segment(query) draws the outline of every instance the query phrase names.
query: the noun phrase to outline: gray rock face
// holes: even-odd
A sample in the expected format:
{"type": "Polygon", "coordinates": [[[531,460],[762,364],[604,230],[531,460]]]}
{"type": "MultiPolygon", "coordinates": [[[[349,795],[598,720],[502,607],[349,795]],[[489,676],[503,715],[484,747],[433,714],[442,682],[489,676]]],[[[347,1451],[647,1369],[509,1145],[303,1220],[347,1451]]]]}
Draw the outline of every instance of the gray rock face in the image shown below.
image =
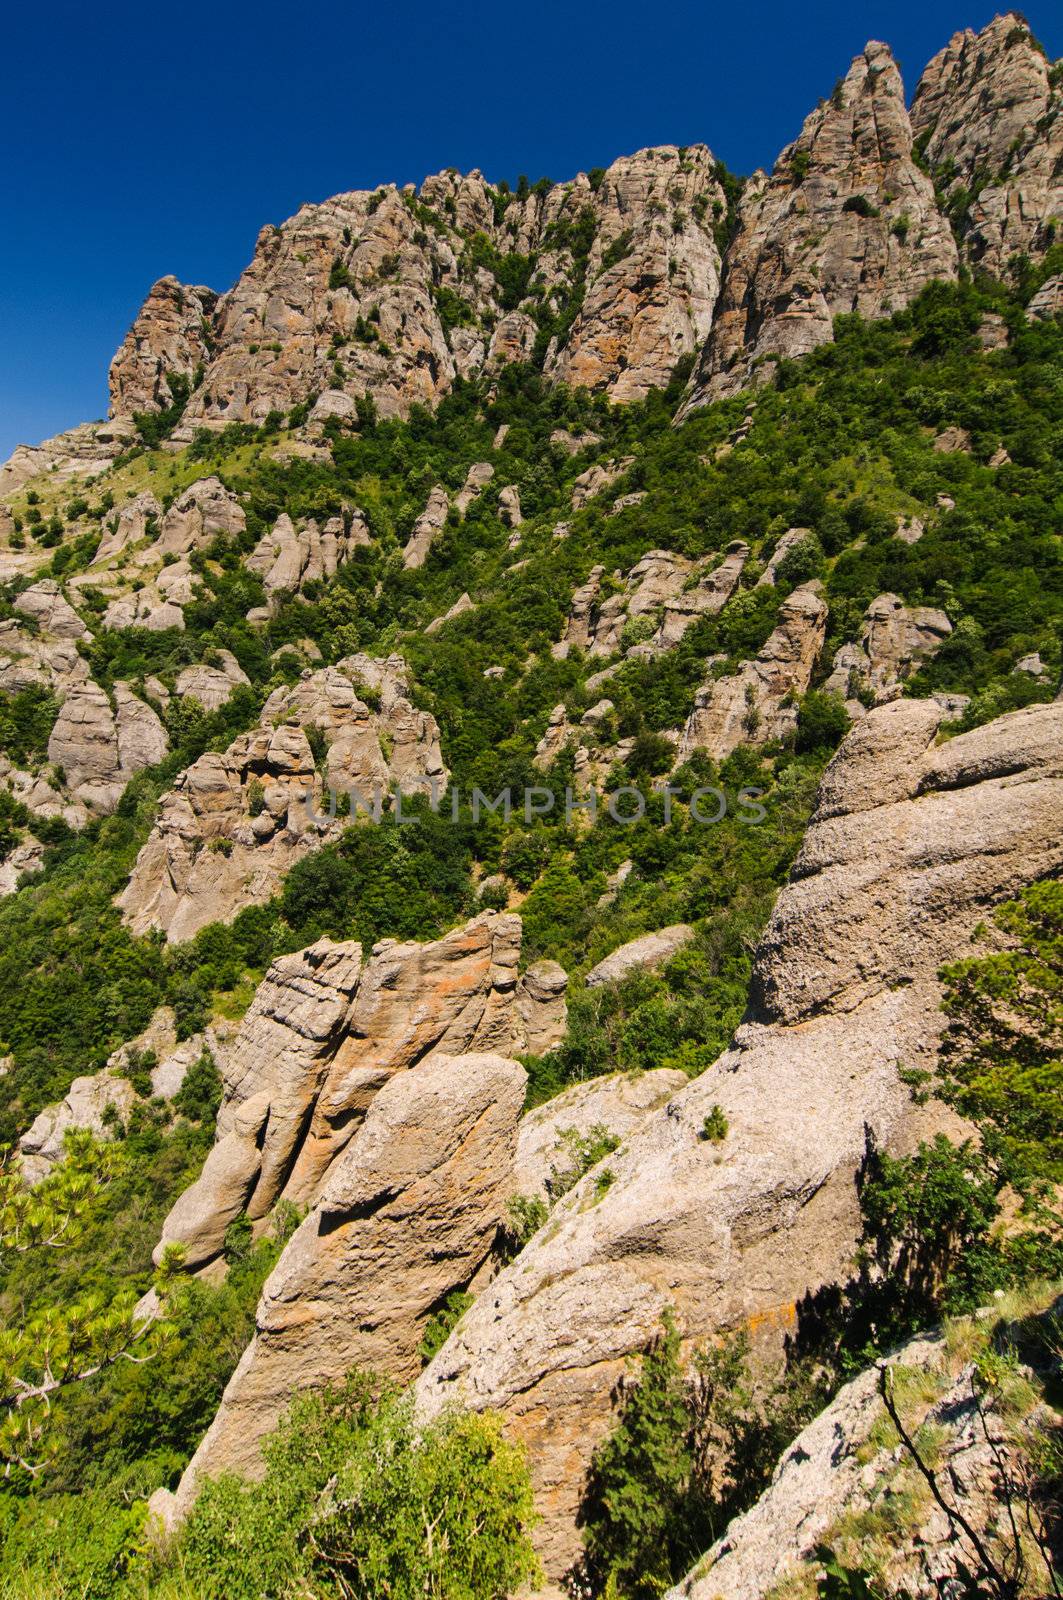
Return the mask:
{"type": "Polygon", "coordinates": [[[862,690],[870,691],[877,704],[897,697],[907,676],[937,651],[953,631],[944,611],[923,607],[907,608],[897,595],[882,594],[868,606],[859,645],[843,645],[835,657],[831,675],[824,684],[824,690],[850,700],[862,690]]]}
{"type": "Polygon", "coordinates": [[[1050,82],[1050,64],[1034,43],[1024,20],[1013,11],[997,17],[977,35],[969,29],[955,34],[924,70],[912,104],[911,125],[935,171],[952,162],[955,174],[945,191],[950,196],[962,188],[975,196],[964,209],[961,231],[964,258],[998,277],[1006,276],[1014,255],[1043,256],[1053,238],[1052,224],[1063,211],[1063,99],[1050,82]]]}
{"type": "Polygon", "coordinates": [[[63,1159],[65,1134],[71,1130],[86,1130],[100,1140],[111,1137],[112,1128],[106,1114],[112,1111],[124,1120],[128,1115],[137,1096],[129,1080],[104,1072],[76,1078],[63,1101],[44,1108],[17,1143],[23,1177],[30,1186],[35,1186],[48,1176],[55,1165],[63,1159]]]}
{"type": "Polygon", "coordinates": [[[740,745],[785,737],[796,728],[797,713],[796,698],[807,690],[826,634],[827,606],[818,592],[819,584],[809,584],[796,589],[780,606],[779,622],[754,661],[745,664],[738,673],[708,682],[697,694],[694,707],[681,736],[679,754],[681,761],[696,749],[705,750],[714,760],[721,760],[740,745]]]}
{"type": "MultiPolygon", "coordinates": [[[[982,1424],[972,1386],[972,1363],[950,1352],[941,1335],[910,1339],[887,1359],[849,1382],[781,1457],[769,1487],[749,1511],[732,1522],[724,1535],[665,1600],[759,1600],[778,1591],[780,1583],[808,1581],[819,1566],[814,1549],[820,1541],[830,1544],[868,1508],[910,1491],[918,1476],[914,1464],[875,1433],[887,1419],[879,1392],[880,1364],[901,1374],[902,1411],[912,1411],[906,1426],[933,1433],[938,1477],[970,1523],[983,1533],[1007,1521],[1007,1499],[1002,1467],[1016,1481],[1021,1481],[1021,1459],[992,1395],[985,1402],[989,1435],[982,1424]]],[[[887,1580],[896,1593],[945,1592],[957,1580],[958,1563],[971,1555],[938,1505],[916,1501],[891,1540],[887,1580]]],[[[1018,1434],[1034,1436],[1041,1417],[1034,1411],[1018,1434]]]]}
{"type": "Polygon", "coordinates": [[[251,682],[229,650],[218,650],[216,664],[199,663],[183,669],[176,679],[174,693],[180,699],[191,699],[197,701],[207,713],[213,713],[229,701],[235,688],[242,686],[249,687],[251,682]]]}
{"type": "Polygon", "coordinates": [[[589,989],[620,980],[633,970],[640,967],[654,967],[665,963],[696,935],[694,928],[685,924],[677,924],[637,938],[619,947],[590,970],[585,981],[589,989]]]}
{"type": "Polygon", "coordinates": [[[741,541],[734,541],[727,547],[722,561],[701,574],[693,587],[684,586],[678,594],[666,599],[661,623],[652,641],[657,649],[667,650],[679,643],[689,628],[702,617],[717,615],[736,590],[745,564],[749,556],[749,547],[741,541]]]}
{"type": "Polygon", "coordinates": [[[43,579],[23,591],[14,601],[14,609],[36,623],[43,632],[58,640],[92,641],[92,634],[65,597],[58,582],[53,579],[43,579]]]}
{"type": "Polygon", "coordinates": [[[113,711],[106,693],[92,681],[74,685],[63,704],[48,741],[48,758],[61,770],[70,793],[89,810],[106,814],[114,809],[129,778],[142,769],[160,761],[169,749],[165,729],[152,708],[135,696],[124,683],[115,684],[113,711]]]}
{"type": "Polygon", "coordinates": [[[444,487],[437,485],[431,491],[424,511],[415,524],[403,554],[403,565],[408,570],[415,570],[423,565],[434,541],[445,525],[449,510],[449,498],[444,487]]]}
{"type": "Polygon", "coordinates": [[[119,903],[129,924],[138,932],[161,927],[172,943],[190,937],[209,921],[229,919],[246,905],[269,899],[294,861],[339,831],[323,791],[356,789],[371,806],[377,784],[382,792],[397,784],[407,794],[441,786],[446,779],[435,718],[414,708],[406,697],[406,667],[399,656],[380,661],[358,655],[314,672],[306,670],[296,686],[274,690],[263,708],[258,728],[236,738],[224,753],[207,753],[189,767],[161,802],[158,821],[143,848],[119,903]],[[319,771],[305,729],[317,729],[327,746],[324,777],[319,771]],[[372,709],[359,693],[368,693],[378,708],[372,709]]]}
{"type": "Polygon", "coordinates": [[[168,380],[171,373],[192,381],[197,368],[205,364],[209,356],[209,326],[218,295],[208,288],[184,286],[170,275],[154,284],[110,367],[111,416],[131,416],[136,411],[156,411],[170,405],[175,398],[168,380]]]}
{"type": "MultiPolygon", "coordinates": [[[[254,1478],[262,1473],[260,1443],[295,1395],[341,1380],[355,1364],[406,1381],[418,1370],[417,1347],[427,1317],[455,1287],[469,1283],[491,1250],[509,1184],[526,1076],[519,1064],[494,1053],[436,1057],[391,1080],[377,1095],[362,1126],[332,1170],[317,1203],[290,1240],[261,1297],[255,1335],[227,1387],[219,1411],[165,1511],[172,1521],[186,1513],[203,1478],[232,1470],[254,1478]]],[[[212,1163],[227,1143],[223,1139],[207,1162],[212,1163]]]]}
{"type": "Polygon", "coordinates": [[[555,1208],[551,1223],[485,1291],[417,1384],[418,1407],[427,1416],[451,1399],[501,1411],[509,1429],[529,1447],[542,1522],[538,1538],[549,1576],[559,1578],[580,1548],[574,1518],[590,1454],[611,1423],[608,1397],[631,1352],[644,1346],[669,1302],[692,1339],[744,1324],[768,1337],[792,1327],[799,1298],[846,1272],[860,1227],[854,1180],[869,1131],[882,1147],[904,1149],[926,1128],[897,1071],[932,1067],[941,1026],[938,967],[971,951],[971,933],[991,906],[1033,879],[1063,868],[1057,821],[1063,801],[1063,703],[1029,708],[935,747],[939,707],[903,700],[877,709],[848,735],[826,773],[812,825],[756,954],[753,1015],[718,1062],[644,1122],[608,1160],[615,1179],[603,1197],[595,1193],[593,1172],[555,1208]],[[700,1137],[704,1119],[715,1104],[723,1108],[730,1130],[720,1145],[700,1137]]]}
{"type": "Polygon", "coordinates": [[[902,308],[932,279],[955,277],[958,253],[948,225],[937,209],[932,183],[913,160],[912,135],[899,71],[887,46],[873,42],[857,57],[835,95],[807,117],[799,138],[782,152],[769,178],[759,174],[743,194],[739,229],[726,254],[724,283],[711,334],[692,380],[689,407],[733,393],[770,375],[774,360],[802,355],[833,337],[832,319],[842,312],[877,317],[902,308]]]}
{"type": "Polygon", "coordinates": [[[243,1208],[254,1220],[265,1216],[281,1196],[301,1205],[312,1204],[381,1088],[397,1073],[408,1071],[436,1054],[459,1055],[489,1051],[541,1053],[557,1043],[565,1032],[565,973],[554,963],[538,963],[518,978],[521,925],[516,915],[485,913],[436,941],[427,943],[382,941],[365,960],[359,943],[324,941],[273,962],[237,1032],[220,1059],[225,1092],[217,1121],[218,1142],[225,1150],[181,1198],[164,1224],[157,1260],[168,1243],[182,1243],[190,1266],[202,1265],[220,1252],[227,1223],[243,1208]],[[251,1104],[258,1119],[250,1132],[244,1110],[251,1104]],[[240,1193],[235,1213],[228,1189],[240,1193]]]}
{"type": "Polygon", "coordinates": [[[646,1072],[603,1076],[573,1085],[523,1117],[519,1126],[513,1181],[516,1194],[547,1197],[547,1183],[558,1164],[565,1165],[562,1135],[574,1129],[582,1137],[600,1126],[622,1141],[654,1111],[686,1086],[689,1080],[681,1070],[657,1069],[646,1072]]]}

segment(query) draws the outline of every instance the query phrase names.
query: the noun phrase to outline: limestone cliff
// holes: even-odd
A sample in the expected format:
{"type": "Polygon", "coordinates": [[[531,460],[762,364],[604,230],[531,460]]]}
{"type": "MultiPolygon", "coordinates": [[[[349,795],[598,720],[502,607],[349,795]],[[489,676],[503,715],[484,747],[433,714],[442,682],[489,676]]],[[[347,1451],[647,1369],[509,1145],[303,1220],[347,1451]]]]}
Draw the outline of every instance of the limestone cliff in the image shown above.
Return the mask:
{"type": "Polygon", "coordinates": [[[1006,275],[1015,256],[1042,257],[1054,240],[1063,211],[1063,86],[1060,82],[1060,64],[1051,65],[1019,14],[1012,12],[997,17],[977,35],[969,29],[958,32],[927,66],[918,84],[911,110],[912,129],[942,189],[968,261],[999,277],[1006,275]]]}
{"type": "Polygon", "coordinates": [[[704,146],[664,146],[620,159],[604,173],[516,196],[492,188],[479,173],[443,173],[400,191],[393,185],[336,196],[260,233],[253,259],[232,289],[220,298],[165,277],[153,287],[111,368],[112,416],[162,408],[174,399],[166,375],[177,372],[193,386],[179,438],[196,426],[255,421],[327,392],[329,414],[353,421],[356,398],[370,394],[382,415],[406,415],[413,404],[433,405],[461,377],[529,356],[540,329],[545,329],[544,367],[550,376],[630,401],[665,383],[679,357],[693,353],[708,334],[719,285],[720,258],[713,227],[726,202],[712,155],[704,146]]]}
{"type": "Polygon", "coordinates": [[[937,208],[931,179],[917,166],[899,69],[886,45],[873,42],[857,57],[831,97],[809,115],[797,140],[783,150],[770,176],[757,175],[744,192],[738,230],[726,254],[724,282],[712,331],[692,381],[690,405],[696,406],[770,377],[775,360],[802,355],[833,337],[832,318],[845,312],[875,318],[903,308],[931,279],[955,277],[958,254],[949,227],[937,208]]]}

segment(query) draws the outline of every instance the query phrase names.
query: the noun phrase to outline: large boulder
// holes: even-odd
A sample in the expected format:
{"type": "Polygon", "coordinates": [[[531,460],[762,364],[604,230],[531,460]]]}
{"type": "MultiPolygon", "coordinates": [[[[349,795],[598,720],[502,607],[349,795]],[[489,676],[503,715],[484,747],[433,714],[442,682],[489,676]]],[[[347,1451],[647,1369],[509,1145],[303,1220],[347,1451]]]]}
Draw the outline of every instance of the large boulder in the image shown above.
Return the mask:
{"type": "MultiPolygon", "coordinates": [[[[155,1506],[171,1519],[185,1514],[203,1478],[234,1470],[252,1478],[262,1473],[261,1443],[295,1396],[339,1381],[356,1365],[406,1382],[418,1371],[418,1347],[426,1320],[451,1291],[470,1282],[492,1249],[508,1189],[527,1077],[518,1063],[494,1053],[458,1056],[438,1055],[393,1079],[377,1095],[362,1126],[335,1165],[313,1209],[294,1234],[263,1291],[256,1318],[256,1332],[227,1387],[219,1411],[185,1473],[175,1497],[155,1506]]],[[[216,1148],[212,1162],[235,1132],[216,1148]]],[[[245,1117],[256,1101],[241,1108],[245,1117]]]]}
{"type": "Polygon", "coordinates": [[[719,1062],[646,1119],[607,1161],[614,1180],[601,1192],[592,1171],[554,1211],[551,1223],[487,1289],[422,1377],[416,1390],[422,1416],[453,1400],[499,1411],[529,1449],[542,1523],[537,1537],[549,1576],[559,1579],[579,1551],[576,1517],[591,1451],[611,1426],[609,1396],[630,1355],[646,1345],[669,1304],[693,1339],[743,1327],[767,1340],[793,1328],[801,1297],[847,1274],[860,1227],[855,1178],[869,1141],[902,1150],[937,1120],[933,1107],[915,1107],[901,1071],[932,1069],[941,1028],[939,966],[973,952],[972,934],[989,909],[1033,879],[1063,870],[1058,821],[1063,800],[1063,704],[1030,707],[936,746],[940,707],[903,699],[875,710],[848,735],[825,775],[808,835],[757,952],[751,1015],[719,1062]],[[728,1127],[722,1142],[704,1136],[706,1117],[719,1106],[728,1127]]]}

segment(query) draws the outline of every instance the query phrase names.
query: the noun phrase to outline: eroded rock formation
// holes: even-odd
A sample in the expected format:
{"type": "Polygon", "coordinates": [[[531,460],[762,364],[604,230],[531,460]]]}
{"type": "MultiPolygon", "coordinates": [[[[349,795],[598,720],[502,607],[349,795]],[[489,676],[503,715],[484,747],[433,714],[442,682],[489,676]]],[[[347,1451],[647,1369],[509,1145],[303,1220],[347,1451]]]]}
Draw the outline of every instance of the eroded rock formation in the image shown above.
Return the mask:
{"type": "Polygon", "coordinates": [[[1057,821],[1063,799],[1063,703],[1029,708],[935,746],[940,709],[931,703],[902,700],[875,710],[849,734],[825,775],[808,835],[757,953],[752,1016],[718,1062],[646,1120],[608,1160],[614,1182],[597,1194],[593,1172],[558,1206],[546,1228],[482,1295],[417,1384],[418,1406],[428,1416],[452,1399],[499,1410],[530,1452],[542,1524],[537,1537],[549,1575],[558,1579],[580,1550],[575,1518],[589,1457],[611,1424],[608,1397],[631,1352],[644,1346],[670,1303],[691,1338],[745,1324],[765,1336],[792,1326],[797,1302],[807,1292],[845,1275],[860,1227],[854,1180],[869,1135],[885,1147],[904,1148],[924,1125],[897,1070],[931,1068],[941,1025],[938,967],[971,951],[971,935],[988,908],[1033,879],[1063,868],[1057,821]],[[729,1126],[722,1144],[702,1137],[705,1116],[718,1104],[729,1126]]]}
{"type": "Polygon", "coordinates": [[[739,230],[728,248],[723,286],[713,328],[692,381],[690,404],[695,406],[769,377],[775,360],[798,356],[833,338],[832,318],[844,312],[878,317],[903,308],[931,279],[955,277],[958,253],[948,224],[937,209],[932,181],[916,164],[900,72],[887,46],[873,41],[858,55],[832,97],[809,115],[797,140],[782,152],[770,176],[757,175],[743,193],[739,230]]]}
{"type": "Polygon", "coordinates": [[[947,199],[958,201],[957,218],[965,258],[997,277],[1006,277],[1015,257],[1024,255],[1036,260],[1048,250],[1063,209],[1063,98],[1058,81],[1053,85],[1051,64],[1032,39],[1026,22],[1014,11],[997,17],[978,34],[969,29],[958,32],[927,66],[916,89],[911,112],[912,128],[933,170],[942,175],[947,199]]]}
{"type": "Polygon", "coordinates": [[[797,698],[807,690],[826,634],[827,608],[816,583],[798,587],[780,606],[779,622],[754,661],[745,663],[737,673],[710,681],[697,694],[693,710],[681,735],[679,756],[682,760],[697,748],[720,761],[740,745],[787,737],[797,726],[797,698]]]}
{"type": "Polygon", "coordinates": [[[314,1204],[334,1166],[381,1089],[396,1073],[410,1070],[435,1053],[541,1051],[558,1042],[565,1030],[564,972],[553,963],[542,963],[518,977],[521,928],[519,916],[488,912],[432,943],[382,941],[367,958],[358,943],[324,941],[273,963],[222,1062],[225,1092],[217,1123],[217,1142],[200,1178],[179,1199],[166,1221],[156,1257],[171,1243],[181,1243],[188,1267],[200,1267],[220,1252],[227,1223],[243,1209],[255,1220],[266,1215],[281,1196],[298,1204],[314,1204]]]}
{"type": "Polygon", "coordinates": [[[331,667],[305,672],[295,687],[276,689],[264,705],[258,727],[238,737],[223,753],[207,753],[189,767],[161,802],[159,818],[118,901],[135,932],[161,927],[171,942],[188,939],[209,921],[230,919],[244,906],[269,899],[296,860],[340,831],[325,791],[359,791],[368,806],[394,784],[407,794],[441,789],[446,777],[435,719],[410,704],[405,664],[396,656],[382,661],[354,655],[331,667]],[[325,743],[321,770],[311,737],[325,743]]]}
{"type": "MultiPolygon", "coordinates": [[[[339,1380],[355,1365],[405,1381],[418,1370],[417,1350],[426,1318],[455,1287],[468,1283],[491,1251],[508,1189],[527,1075],[517,1062],[495,1054],[437,1055],[382,1086],[360,1128],[331,1170],[316,1205],[292,1237],[264,1289],[257,1312],[256,1333],[228,1385],[217,1414],[173,1496],[155,1496],[153,1508],[171,1521],[185,1514],[203,1477],[234,1470],[252,1478],[261,1474],[260,1443],[295,1396],[339,1380]]],[[[240,1127],[250,1128],[258,1114],[251,1100],[239,1112],[240,1127]]]]}

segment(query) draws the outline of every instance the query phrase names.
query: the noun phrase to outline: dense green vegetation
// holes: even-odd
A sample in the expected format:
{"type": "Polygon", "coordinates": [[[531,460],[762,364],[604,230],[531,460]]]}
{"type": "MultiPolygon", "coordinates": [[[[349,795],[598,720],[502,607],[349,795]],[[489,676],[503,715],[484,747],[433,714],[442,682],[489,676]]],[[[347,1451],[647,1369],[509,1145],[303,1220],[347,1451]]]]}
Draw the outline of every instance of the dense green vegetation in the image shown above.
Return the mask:
{"type": "MultiPolygon", "coordinates": [[[[909,310],[876,325],[840,318],[834,343],[779,369],[775,386],[675,419],[686,377],[631,408],[545,384],[534,364],[456,387],[436,411],[385,423],[364,406],[356,434],[329,424],[332,462],[274,456],[285,419],[203,436],[178,456],[155,449],[165,423],[142,422],[143,448],[118,466],[112,482],[153,489],[166,507],[195,476],[215,471],[246,507],[247,532],[192,557],[202,588],[182,632],[108,631],[89,597],[87,663],[104,688],[157,676],[170,688],[182,667],[230,649],[251,681],[212,717],[174,697],[164,713],[173,754],[130,784],[116,814],[76,834],[0,796],[0,846],[33,832],[46,845],[45,871],[0,904],[0,1138],[6,1142],[169,1003],[186,1038],[218,1009],[237,1016],[271,958],[319,938],[432,938],[489,904],[520,905],[525,959],[556,958],[574,975],[568,1035],[559,1051],[528,1063],[533,1101],[594,1073],[670,1065],[695,1076],[719,1055],[745,1008],[753,948],[798,847],[823,767],[848,725],[843,707],[821,689],[835,649],[858,636],[865,606],[882,591],[946,611],[954,633],[907,690],[971,695],[965,726],[1054,693],[1063,660],[1063,326],[1025,323],[1032,278],[1013,293],[984,282],[931,287],[909,310]],[[357,650],[406,656],[416,702],[438,718],[446,762],[463,797],[456,824],[415,802],[408,823],[356,824],[293,870],[274,899],[175,947],[129,934],[112,903],[150,829],[159,796],[189,762],[255,724],[266,695],[319,658],[332,663],[357,650]],[[828,646],[791,743],[740,750],[717,768],[699,754],[674,775],[671,819],[653,788],[675,759],[663,732],[683,726],[712,655],[721,673],[760,649],[788,592],[807,578],[820,579],[830,608],[828,646]],[[601,564],[609,591],[650,548],[709,558],[737,538],[753,548],[738,595],[663,657],[625,660],[603,691],[585,686],[604,661],[553,657],[575,587],[601,564]],[[533,758],[556,704],[575,722],[605,692],[613,703],[611,734],[631,746],[608,780],[647,791],[646,817],[631,825],[564,815],[570,756],[543,774],[533,758]],[[361,508],[373,536],[332,579],[285,598],[264,625],[245,620],[264,592],[242,561],[277,518],[347,516],[361,508]],[[682,920],[697,937],[663,968],[585,992],[580,975],[627,939],[682,920]],[[462,520],[452,513],[421,570],[404,571],[400,552],[435,483],[454,491],[483,459],[496,475],[462,520]],[[558,799],[549,816],[472,821],[469,795],[548,786],[558,799]],[[574,513],[571,485],[590,464],[632,459],[610,490],[574,513]],[[716,826],[698,825],[688,804],[698,785],[719,785],[730,805],[716,826]],[[499,487],[516,484],[525,516],[518,552],[498,511],[499,487]],[[770,587],[755,584],[782,533],[807,528],[770,587]],[[985,354],[976,333],[987,311],[1005,317],[1009,347],[985,354]],[[423,629],[467,590],[476,608],[430,636],[423,629]],[[970,451],[935,451],[934,436],[949,426],[968,430],[970,451]],[[574,455],[550,437],[559,428],[594,438],[574,455]],[[751,825],[735,801],[754,789],[765,817],[751,825]],[[926,522],[915,544],[893,537],[900,517],[926,522]],[[1040,679],[1013,669],[1035,650],[1047,669],[1040,679]],[[478,881],[500,873],[502,893],[481,901],[478,881]],[[643,500],[613,513],[613,498],[638,491],[643,500]]],[[[461,1567],[468,1525],[453,1508],[451,1467],[460,1464],[491,1527],[529,1516],[520,1465],[482,1424],[459,1418],[418,1447],[396,1396],[370,1403],[363,1384],[297,1412],[275,1443],[275,1467],[260,1490],[221,1485],[206,1497],[172,1571],[151,1574],[139,1559],[145,1493],[180,1474],[251,1329],[258,1291],[292,1218],[257,1245],[234,1226],[226,1284],[166,1283],[165,1359],[113,1363],[53,1399],[47,1458],[12,1472],[0,1491],[1,1579],[14,1594],[119,1592],[276,1593],[273,1559],[314,1594],[356,1593],[370,1571],[378,1592],[483,1595],[527,1569],[524,1544],[497,1539],[489,1573],[461,1567]],[[380,1528],[397,1549],[442,1504],[452,1523],[453,1570],[428,1570],[423,1550],[394,1573],[380,1528]],[[366,1466],[359,1483],[328,1487],[334,1469],[353,1460],[366,1466]]],[[[998,915],[1013,945],[946,974],[952,1030],[938,1087],[980,1130],[978,1150],[934,1143],[901,1163],[872,1152],[863,1181],[866,1234],[857,1280],[813,1308],[788,1386],[768,1398],[750,1388],[738,1350],[704,1359],[693,1415],[670,1328],[653,1348],[620,1430],[598,1460],[588,1519],[588,1573],[623,1596],[653,1593],[761,1482],[781,1442],[820,1397],[812,1356],[837,1379],[891,1337],[1059,1258],[1049,1187],[1059,1181],[1059,887],[1044,885],[998,915]],[[726,1438],[731,1466],[707,1479],[703,1443],[726,1438]],[[1012,1193],[1022,1196],[1021,1226],[1003,1234],[999,1218],[1012,1193]]],[[[10,1328],[93,1297],[122,1308],[149,1288],[160,1220],[210,1148],[218,1085],[206,1063],[174,1106],[157,1104],[134,1067],[139,1100],[109,1152],[107,1182],[80,1207],[72,1249],[18,1252],[0,1263],[0,1304],[10,1328]]],[[[28,497],[15,537],[36,541],[53,576],[85,569],[116,506],[107,479],[46,517],[28,497]]],[[[43,690],[0,699],[0,755],[31,770],[43,767],[56,704],[43,690]]],[[[544,339],[578,308],[590,239],[579,220],[561,240],[574,262],[569,295],[540,308],[544,339]]],[[[470,257],[515,297],[534,284],[534,263],[472,244],[470,257]]],[[[464,1307],[456,1298],[425,1332],[427,1358],[464,1307]]],[[[545,1217],[529,1208],[511,1218],[513,1250],[545,1217]]],[[[22,581],[0,593],[4,618],[22,581]]]]}

